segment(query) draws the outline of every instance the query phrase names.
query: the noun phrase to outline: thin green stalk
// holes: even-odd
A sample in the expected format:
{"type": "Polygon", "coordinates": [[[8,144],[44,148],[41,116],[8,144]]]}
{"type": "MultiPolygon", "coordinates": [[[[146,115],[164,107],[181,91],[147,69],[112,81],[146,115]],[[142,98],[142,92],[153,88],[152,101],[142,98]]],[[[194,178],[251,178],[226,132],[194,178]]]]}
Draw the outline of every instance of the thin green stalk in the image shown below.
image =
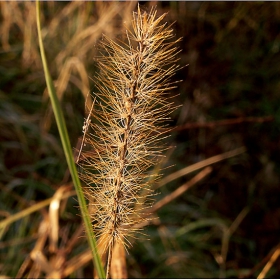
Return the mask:
{"type": "Polygon", "coordinates": [[[41,32],[40,15],[40,4],[38,0],[36,0],[36,14],[38,34],[39,43],[41,55],[45,76],[46,82],[52,105],[61,140],[68,165],[77,194],[79,204],[81,212],[85,227],[85,229],[89,244],[92,252],[94,264],[100,279],[101,278],[105,278],[105,274],[97,248],[97,244],[95,236],[92,227],[87,207],[86,201],[84,197],[81,185],[73,157],[68,134],[63,115],[57,95],[49,71],[45,54],[42,38],[41,32]]]}

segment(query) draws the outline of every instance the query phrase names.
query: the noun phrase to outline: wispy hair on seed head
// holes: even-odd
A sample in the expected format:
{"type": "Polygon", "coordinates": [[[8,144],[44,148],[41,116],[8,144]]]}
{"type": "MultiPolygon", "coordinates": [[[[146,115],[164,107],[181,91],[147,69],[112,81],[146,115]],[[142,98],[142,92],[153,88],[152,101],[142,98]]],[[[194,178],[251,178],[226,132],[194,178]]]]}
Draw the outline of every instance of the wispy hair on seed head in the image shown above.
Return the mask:
{"type": "Polygon", "coordinates": [[[126,32],[126,42],[115,42],[105,36],[101,43],[102,52],[98,62],[100,71],[97,77],[97,89],[95,106],[91,118],[90,129],[85,138],[85,142],[93,150],[80,164],[82,168],[81,177],[86,184],[85,192],[94,210],[92,214],[93,226],[99,239],[104,244],[104,252],[111,248],[117,242],[122,242],[127,246],[129,245],[128,238],[134,235],[134,226],[145,219],[141,214],[146,206],[141,195],[143,189],[149,190],[151,182],[147,171],[159,161],[166,146],[163,140],[166,136],[167,129],[166,122],[175,108],[174,104],[170,101],[170,92],[176,85],[170,80],[179,67],[176,63],[178,50],[176,46],[178,40],[172,41],[174,37],[172,28],[162,21],[166,14],[157,17],[157,11],[153,7],[149,13],[141,11],[138,5],[138,11],[133,13],[132,28],[126,32]]]}

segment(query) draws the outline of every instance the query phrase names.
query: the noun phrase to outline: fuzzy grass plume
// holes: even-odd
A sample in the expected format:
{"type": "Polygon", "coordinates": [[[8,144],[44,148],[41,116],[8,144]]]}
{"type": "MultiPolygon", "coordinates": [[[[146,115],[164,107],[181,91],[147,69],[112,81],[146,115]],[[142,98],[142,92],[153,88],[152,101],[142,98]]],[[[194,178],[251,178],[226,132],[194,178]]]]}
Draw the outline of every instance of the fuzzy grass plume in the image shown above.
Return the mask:
{"type": "Polygon", "coordinates": [[[138,11],[133,14],[132,27],[126,34],[126,41],[115,42],[105,36],[101,43],[102,53],[98,62],[100,71],[97,78],[97,85],[98,91],[94,108],[91,113],[92,123],[88,123],[83,127],[89,127],[85,137],[85,144],[92,150],[88,152],[82,152],[82,159],[80,163],[82,170],[80,177],[86,184],[85,192],[90,202],[92,211],[93,226],[100,243],[104,244],[104,252],[111,252],[114,245],[119,242],[129,245],[129,238],[134,232],[134,226],[145,219],[142,214],[147,205],[143,203],[142,190],[149,194],[151,181],[148,169],[158,163],[166,147],[162,141],[169,129],[165,125],[175,107],[170,100],[170,92],[175,86],[171,79],[178,67],[176,55],[178,51],[176,47],[178,40],[172,41],[174,37],[172,28],[162,21],[166,14],[156,17],[156,11],[153,7],[149,14],[138,7],[138,11]]]}

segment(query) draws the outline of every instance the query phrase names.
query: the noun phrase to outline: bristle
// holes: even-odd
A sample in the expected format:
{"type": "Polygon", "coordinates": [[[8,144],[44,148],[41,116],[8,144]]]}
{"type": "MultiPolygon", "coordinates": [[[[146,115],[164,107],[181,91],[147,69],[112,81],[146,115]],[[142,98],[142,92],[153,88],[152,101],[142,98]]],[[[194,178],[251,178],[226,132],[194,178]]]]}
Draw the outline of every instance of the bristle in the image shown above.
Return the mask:
{"type": "Polygon", "coordinates": [[[89,156],[83,155],[81,178],[87,185],[85,192],[95,210],[92,214],[93,227],[103,246],[105,252],[117,242],[123,242],[128,246],[128,237],[133,236],[132,229],[145,218],[140,215],[146,205],[138,205],[143,202],[141,191],[149,188],[148,169],[159,162],[162,151],[167,148],[162,142],[166,135],[163,133],[169,130],[165,126],[170,113],[174,111],[174,105],[169,101],[168,92],[176,86],[170,79],[178,68],[176,55],[178,51],[173,40],[172,29],[161,22],[165,14],[157,18],[155,8],[150,13],[142,12],[138,6],[138,12],[133,14],[132,29],[127,31],[127,42],[117,43],[106,37],[100,44],[104,51],[99,61],[100,72],[97,78],[97,85],[98,91],[90,125],[92,134],[88,132],[85,138],[85,142],[93,151],[89,156]]]}

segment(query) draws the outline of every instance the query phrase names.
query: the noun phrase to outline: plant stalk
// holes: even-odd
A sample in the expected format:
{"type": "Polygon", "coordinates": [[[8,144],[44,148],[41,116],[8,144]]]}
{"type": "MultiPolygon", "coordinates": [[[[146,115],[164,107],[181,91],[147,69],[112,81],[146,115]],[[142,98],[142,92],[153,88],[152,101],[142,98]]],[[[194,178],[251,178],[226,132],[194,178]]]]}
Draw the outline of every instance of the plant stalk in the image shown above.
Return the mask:
{"type": "Polygon", "coordinates": [[[47,86],[50,98],[61,140],[64,152],[76,191],[81,212],[84,223],[86,233],[89,244],[92,252],[93,260],[95,267],[100,278],[105,278],[105,274],[103,266],[102,266],[100,257],[97,250],[97,244],[95,236],[92,227],[89,214],[87,207],[86,201],[83,194],[81,184],[78,175],[74,160],[67,130],[65,123],[64,117],[62,111],[55,89],[48,67],[45,53],[42,39],[40,19],[40,4],[38,0],[36,0],[36,17],[37,23],[38,37],[41,55],[45,76],[47,86]]]}

